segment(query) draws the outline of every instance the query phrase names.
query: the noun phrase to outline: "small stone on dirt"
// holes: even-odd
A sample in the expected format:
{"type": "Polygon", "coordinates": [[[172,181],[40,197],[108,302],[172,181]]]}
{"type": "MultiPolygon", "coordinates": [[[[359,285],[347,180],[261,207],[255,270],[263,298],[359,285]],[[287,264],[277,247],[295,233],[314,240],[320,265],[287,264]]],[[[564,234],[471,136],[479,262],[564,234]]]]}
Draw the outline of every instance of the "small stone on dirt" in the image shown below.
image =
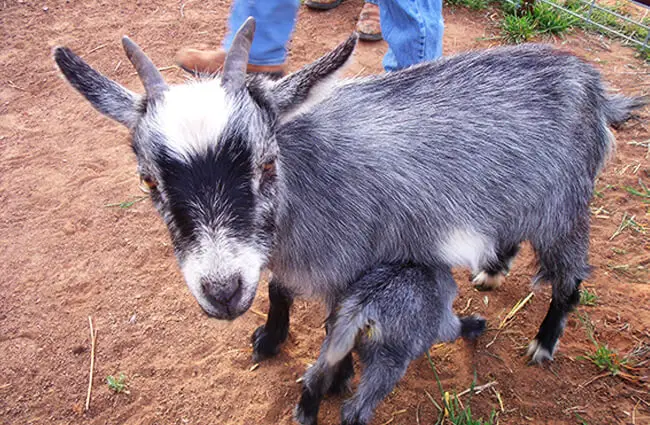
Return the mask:
{"type": "Polygon", "coordinates": [[[84,346],[82,345],[78,345],[72,348],[72,353],[76,355],[78,355],[83,353],[88,349],[84,346]]]}

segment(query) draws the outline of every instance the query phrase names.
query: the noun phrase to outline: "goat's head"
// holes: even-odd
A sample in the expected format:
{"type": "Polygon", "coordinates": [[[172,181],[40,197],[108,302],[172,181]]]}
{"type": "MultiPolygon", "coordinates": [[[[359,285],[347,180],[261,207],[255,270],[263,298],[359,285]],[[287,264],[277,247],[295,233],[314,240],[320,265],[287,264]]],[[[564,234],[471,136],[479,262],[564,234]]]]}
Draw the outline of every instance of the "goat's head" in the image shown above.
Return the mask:
{"type": "Polygon", "coordinates": [[[246,76],[246,67],[256,24],[250,17],[236,33],[221,74],[176,86],[168,86],[154,65],[135,43],[125,37],[123,43],[126,54],[137,70],[146,92],[144,97],[132,92],[94,70],[68,48],[55,48],[54,58],[66,79],[100,112],[128,127],[132,134],[132,146],[137,158],[141,179],[149,187],[152,200],[169,229],[180,268],[192,293],[207,315],[223,319],[234,319],[249,308],[255,295],[260,274],[268,260],[274,239],[276,212],[282,198],[282,158],[274,133],[278,124],[302,105],[348,61],[356,43],[355,34],[327,55],[297,72],[277,81],[258,76],[246,76]]]}

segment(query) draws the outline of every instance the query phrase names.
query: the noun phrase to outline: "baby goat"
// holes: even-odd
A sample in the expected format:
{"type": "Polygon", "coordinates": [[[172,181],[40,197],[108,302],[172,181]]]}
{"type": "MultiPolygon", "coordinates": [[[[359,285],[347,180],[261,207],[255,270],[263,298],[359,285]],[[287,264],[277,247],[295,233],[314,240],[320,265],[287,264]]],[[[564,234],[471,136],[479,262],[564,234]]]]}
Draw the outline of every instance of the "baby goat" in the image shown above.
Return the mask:
{"type": "Polygon", "coordinates": [[[358,390],[354,396],[345,402],[342,411],[342,425],[360,425],[368,423],[376,406],[387,396],[404,374],[410,362],[422,355],[436,342],[452,341],[461,336],[470,339],[478,337],[485,329],[486,320],[476,317],[458,318],[451,309],[457,290],[457,286],[447,266],[429,268],[413,265],[393,265],[385,264],[372,269],[351,285],[338,297],[335,310],[328,318],[326,323],[328,334],[323,342],[318,360],[306,373],[301,398],[295,412],[296,419],[303,425],[316,425],[320,401],[326,393],[339,393],[345,390],[353,374],[351,350],[356,349],[364,368],[358,390]]]}

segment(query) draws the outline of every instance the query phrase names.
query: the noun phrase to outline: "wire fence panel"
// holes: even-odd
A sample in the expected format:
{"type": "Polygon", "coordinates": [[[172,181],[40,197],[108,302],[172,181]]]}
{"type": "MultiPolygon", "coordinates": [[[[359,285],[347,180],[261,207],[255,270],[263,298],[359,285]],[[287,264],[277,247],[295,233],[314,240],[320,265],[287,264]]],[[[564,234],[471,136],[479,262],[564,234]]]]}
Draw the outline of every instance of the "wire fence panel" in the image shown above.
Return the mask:
{"type": "MultiPolygon", "coordinates": [[[[645,50],[650,48],[650,22],[646,23],[646,19],[642,18],[636,19],[626,16],[597,3],[596,0],[574,0],[574,4],[580,3],[584,7],[569,9],[566,1],[563,5],[552,0],[536,0],[550,6],[564,13],[579,19],[589,25],[623,39],[640,47],[645,50]],[[623,21],[627,28],[632,27],[637,29],[624,33],[619,30],[622,25],[611,26],[610,23],[623,21]],[[594,20],[594,12],[600,13],[601,19],[594,20]]],[[[632,3],[650,9],[650,6],[645,4],[648,0],[639,0],[632,3]]],[[[523,4],[521,0],[505,0],[509,3],[519,7],[523,4]]]]}

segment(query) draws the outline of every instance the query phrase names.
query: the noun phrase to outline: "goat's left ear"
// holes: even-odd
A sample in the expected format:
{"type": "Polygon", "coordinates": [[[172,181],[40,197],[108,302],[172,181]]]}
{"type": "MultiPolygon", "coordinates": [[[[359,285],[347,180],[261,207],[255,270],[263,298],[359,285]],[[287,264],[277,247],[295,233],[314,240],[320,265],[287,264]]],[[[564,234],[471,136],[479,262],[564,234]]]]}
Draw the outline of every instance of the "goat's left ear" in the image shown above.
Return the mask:
{"type": "Polygon", "coordinates": [[[323,89],[327,89],[328,85],[333,83],[339,74],[349,62],[358,40],[358,35],[354,33],[346,40],[329,53],[310,64],[278,81],[272,88],[273,96],[280,114],[285,115],[290,113],[308,101],[310,96],[316,92],[322,93],[323,89]]]}

